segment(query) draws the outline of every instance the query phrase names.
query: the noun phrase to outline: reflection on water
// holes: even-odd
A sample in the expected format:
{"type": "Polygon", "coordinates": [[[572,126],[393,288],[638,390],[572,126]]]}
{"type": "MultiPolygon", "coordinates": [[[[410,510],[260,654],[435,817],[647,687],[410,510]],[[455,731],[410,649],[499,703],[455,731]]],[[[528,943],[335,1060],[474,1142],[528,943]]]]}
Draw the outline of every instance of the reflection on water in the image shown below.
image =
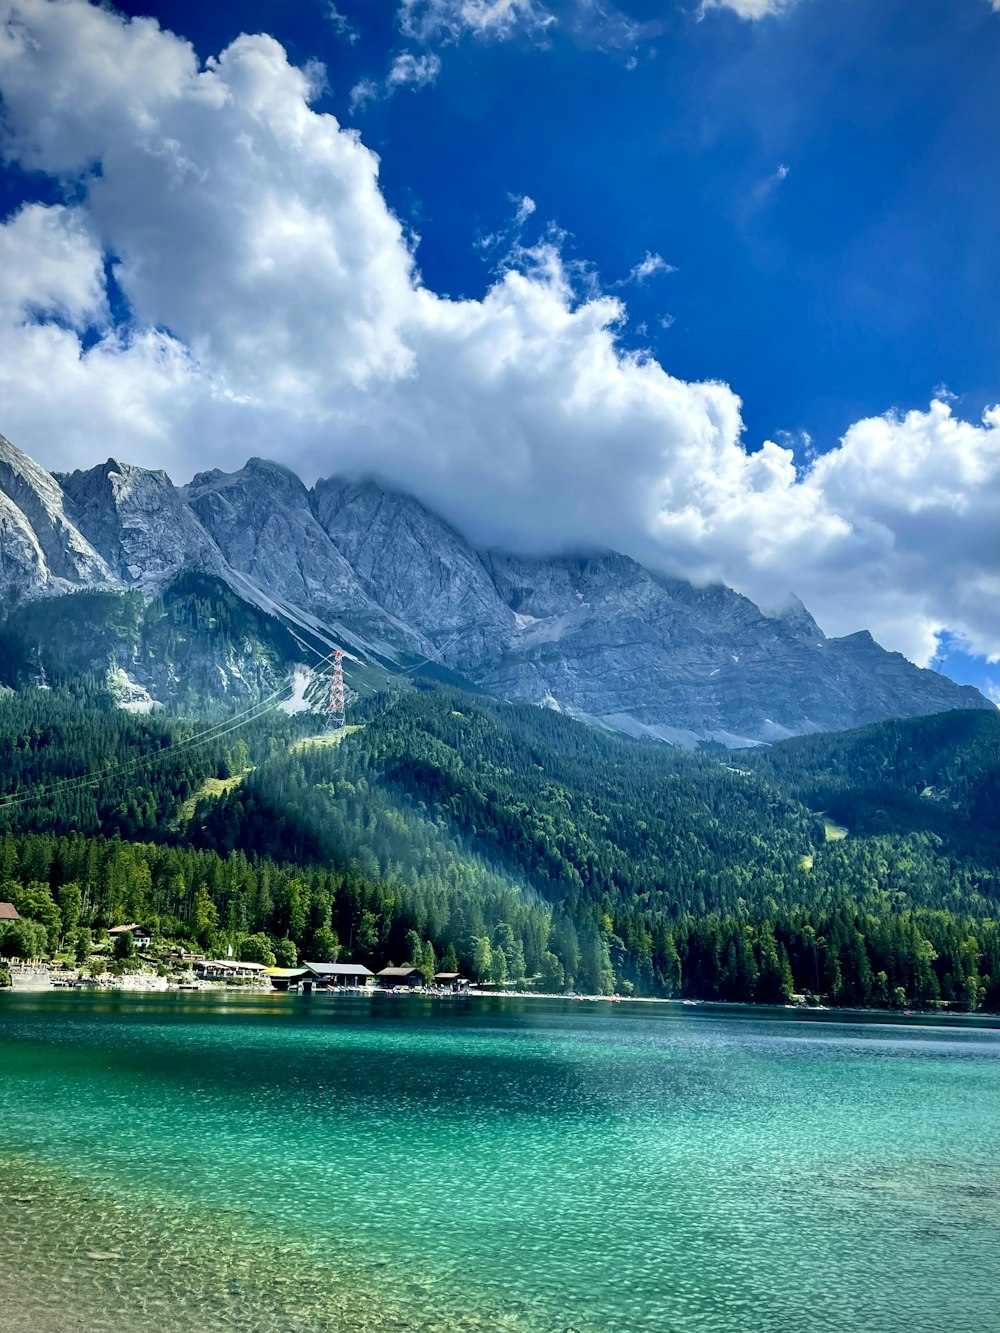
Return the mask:
{"type": "Polygon", "coordinates": [[[988,1329],[993,1321],[1000,1196],[1000,1034],[987,1028],[861,1022],[634,1005],[332,997],[77,994],[0,997],[0,1179],[0,1328],[96,1330],[276,1329],[763,1330],[767,1333],[988,1329]]]}

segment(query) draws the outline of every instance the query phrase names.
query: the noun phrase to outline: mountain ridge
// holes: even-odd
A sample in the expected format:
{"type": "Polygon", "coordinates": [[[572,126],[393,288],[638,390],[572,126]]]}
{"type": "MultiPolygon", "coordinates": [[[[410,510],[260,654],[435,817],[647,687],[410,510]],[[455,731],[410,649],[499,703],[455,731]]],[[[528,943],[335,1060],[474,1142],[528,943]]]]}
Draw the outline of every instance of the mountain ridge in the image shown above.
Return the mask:
{"type": "Polygon", "coordinates": [[[881,648],[867,631],[829,640],[798,599],[774,615],[720,583],[701,587],[651,571],[629,557],[611,551],[544,557],[480,550],[415,498],[369,478],[328,477],[309,488],[285,465],[254,457],[236,472],[205,471],[180,488],[164,473],[112,460],[73,473],[50,474],[0,435],[0,592],[9,604],[83,589],[138,589],[148,601],[184,572],[211,575],[256,607],[372,658],[409,670],[414,662],[436,662],[500,698],[549,706],[601,727],[691,748],[708,741],[734,748],[950,709],[993,707],[983,695],[881,648]]]}

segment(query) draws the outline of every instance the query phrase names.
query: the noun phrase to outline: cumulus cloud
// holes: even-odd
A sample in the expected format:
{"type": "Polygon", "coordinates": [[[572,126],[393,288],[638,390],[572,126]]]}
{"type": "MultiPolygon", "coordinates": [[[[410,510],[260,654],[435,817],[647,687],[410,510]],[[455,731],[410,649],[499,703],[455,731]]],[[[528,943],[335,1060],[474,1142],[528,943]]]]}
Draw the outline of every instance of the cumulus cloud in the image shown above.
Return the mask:
{"type": "Polygon", "coordinates": [[[81,210],[29,203],[0,227],[0,309],[8,320],[55,319],[80,329],[105,321],[107,312],[102,253],[81,210]]]}
{"type": "Polygon", "coordinates": [[[1000,409],[967,423],[943,400],[924,411],[857,422],[838,447],[798,468],[792,450],[773,441],[751,450],[744,441],[739,398],[725,383],[686,383],[649,356],[623,350],[624,304],[564,263],[555,232],[531,249],[516,247],[481,299],[445,300],[423,284],[408,237],[380,191],[377,158],[354,133],[310,106],[316,84],[270,37],[242,37],[202,66],[189,45],[145,18],[128,20],[79,0],[0,0],[0,79],[7,155],[26,168],[66,181],[71,206],[30,205],[0,225],[0,429],[52,468],[80,466],[114,453],[186,479],[197,468],[239,466],[253,453],[280,458],[311,479],[339,471],[372,471],[414,492],[478,542],[536,551],[609,545],[663,570],[700,580],[722,579],[770,606],[795,589],[830,633],[870,627],[880,640],[926,662],[945,626],[973,651],[1000,656],[1000,409]],[[108,258],[132,316],[127,327],[111,322],[104,286],[108,258]]]}

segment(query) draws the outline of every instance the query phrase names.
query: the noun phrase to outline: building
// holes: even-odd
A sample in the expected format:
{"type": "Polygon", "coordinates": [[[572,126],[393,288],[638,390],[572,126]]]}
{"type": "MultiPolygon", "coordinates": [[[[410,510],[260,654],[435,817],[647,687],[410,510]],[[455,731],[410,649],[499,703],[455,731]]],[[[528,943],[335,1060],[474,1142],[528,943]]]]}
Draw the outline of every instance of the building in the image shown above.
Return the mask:
{"type": "Polygon", "coordinates": [[[276,990],[285,991],[298,987],[301,983],[311,980],[311,973],[307,966],[291,968],[267,967],[264,972],[276,990]]]}
{"type": "Polygon", "coordinates": [[[109,928],[108,934],[113,945],[120,936],[127,933],[131,934],[137,949],[149,948],[152,938],[152,932],[147,928],[134,923],[109,928]]]}
{"type": "Polygon", "coordinates": [[[203,980],[227,980],[235,978],[247,978],[258,979],[267,970],[263,964],[239,961],[234,959],[202,960],[193,963],[193,970],[203,980]]]}
{"type": "Polygon", "coordinates": [[[456,992],[468,991],[469,985],[469,980],[457,972],[437,972],[433,980],[436,986],[456,992]]]}
{"type": "Polygon", "coordinates": [[[410,966],[384,968],[377,973],[377,984],[380,989],[393,989],[398,987],[414,989],[425,986],[425,979],[419,968],[410,966]]]}
{"type": "Polygon", "coordinates": [[[361,964],[314,963],[306,961],[305,965],[312,977],[316,986],[334,988],[363,988],[371,986],[374,982],[374,975],[371,970],[361,964]]]}
{"type": "Polygon", "coordinates": [[[11,920],[20,920],[19,914],[12,904],[8,902],[0,902],[0,921],[11,920]]]}

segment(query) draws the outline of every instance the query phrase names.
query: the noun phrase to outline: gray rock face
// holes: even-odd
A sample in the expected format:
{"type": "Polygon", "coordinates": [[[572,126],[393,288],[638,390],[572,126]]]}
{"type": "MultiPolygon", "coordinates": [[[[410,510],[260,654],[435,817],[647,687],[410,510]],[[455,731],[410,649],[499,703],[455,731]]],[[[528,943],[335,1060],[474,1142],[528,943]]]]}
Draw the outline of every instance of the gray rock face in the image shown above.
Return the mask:
{"type": "Polygon", "coordinates": [[[7,495],[0,492],[0,598],[9,603],[26,596],[36,595],[44,589],[51,579],[43,551],[30,525],[22,512],[7,495]]]}
{"type": "Polygon", "coordinates": [[[61,475],[58,480],[72,503],[80,529],[115,574],[126,583],[155,589],[184,568],[221,573],[224,565],[218,549],[165,472],[142,469],[112,459],[90,470],[61,475]]]}
{"type": "MultiPolygon", "coordinates": [[[[203,472],[182,492],[166,475],[114,462],[54,478],[0,436],[0,596],[6,602],[92,586],[138,586],[151,595],[182,570],[200,571],[221,578],[242,598],[366,654],[404,663],[438,660],[498,696],[559,708],[604,726],[689,746],[710,738],[733,746],[949,709],[993,707],[980,693],[882,650],[867,633],[828,640],[799,601],[772,615],[722,585],[702,588],[656,575],[629,558],[607,552],[546,559],[476,551],[456,532],[412,498],[367,481],[325,480],[309,491],[293,473],[274,463],[252,458],[238,473],[203,472]]],[[[221,671],[226,690],[240,690],[242,664],[221,671]]]]}
{"type": "Polygon", "coordinates": [[[404,621],[392,615],[370,595],[350,563],[331,540],[310,506],[310,495],[300,480],[286,468],[261,459],[251,459],[242,470],[231,474],[215,471],[198,474],[185,492],[188,504],[218,545],[230,567],[247,576],[278,602],[292,604],[335,624],[344,623],[381,651],[423,654],[429,644],[404,621]]]}
{"type": "Polygon", "coordinates": [[[709,738],[729,745],[771,741],[816,731],[843,729],[894,716],[908,716],[954,708],[990,706],[979,692],[915,667],[900,655],[887,653],[867,635],[829,641],[797,600],[780,616],[767,616],[747,598],[719,585],[702,588],[658,577],[625,557],[604,555],[576,560],[526,560],[494,555],[490,562],[496,586],[518,612],[523,626],[504,659],[482,675],[478,683],[500,695],[557,707],[608,726],[685,745],[709,738]]]}
{"type": "Polygon", "coordinates": [[[318,482],[312,493],[312,506],[320,524],[375,598],[387,611],[407,622],[424,637],[434,658],[469,673],[487,665],[503,653],[517,626],[517,617],[499,594],[481,557],[451,528],[410,497],[378,486],[373,481],[351,482],[336,478],[318,482]]]}
{"type": "Polygon", "coordinates": [[[53,476],[0,435],[0,489],[20,510],[30,525],[44,554],[47,567],[52,576],[80,585],[114,584],[115,578],[105,561],[80,532],[72,520],[68,499],[53,476]]]}

